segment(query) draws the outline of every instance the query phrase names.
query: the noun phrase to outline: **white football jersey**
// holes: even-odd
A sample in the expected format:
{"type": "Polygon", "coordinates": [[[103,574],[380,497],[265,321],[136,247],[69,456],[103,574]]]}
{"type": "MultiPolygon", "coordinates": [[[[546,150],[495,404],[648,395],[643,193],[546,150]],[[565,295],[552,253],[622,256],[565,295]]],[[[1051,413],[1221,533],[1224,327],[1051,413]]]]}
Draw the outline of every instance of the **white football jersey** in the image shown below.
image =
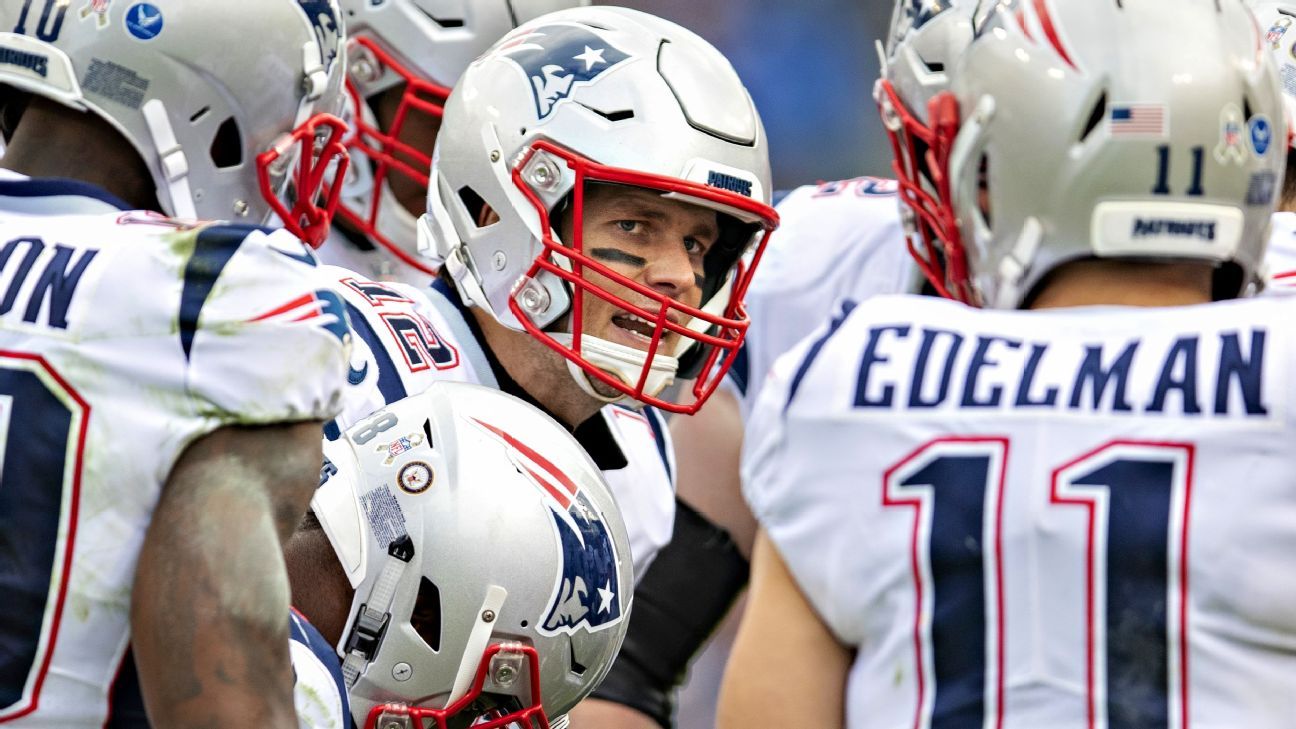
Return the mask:
{"type": "Polygon", "coordinates": [[[1145,309],[1109,307],[1030,312],[981,311],[933,298],[889,295],[861,303],[778,361],[751,423],[744,469],[745,495],[807,597],[837,639],[857,650],[847,685],[847,725],[853,729],[961,726],[1056,729],[1100,727],[1291,727],[1296,708],[1296,479],[1295,300],[1279,297],[1179,308],[1145,309]]]}
{"type": "Polygon", "coordinates": [[[131,589],[139,550],[164,483],[181,452],[196,439],[223,426],[330,419],[336,413],[345,382],[349,333],[339,296],[317,287],[302,244],[288,233],[222,224],[176,224],[149,213],[130,212],[96,187],[63,181],[31,180],[8,173],[0,181],[0,484],[0,721],[11,727],[101,728],[109,717],[109,694],[128,644],[131,589]]]}
{"type": "Polygon", "coordinates": [[[1267,278],[1266,293],[1290,293],[1296,291],[1296,213],[1280,212],[1273,215],[1269,244],[1264,261],[1267,278]]]}
{"type": "MultiPolygon", "coordinates": [[[[371,280],[403,283],[421,290],[433,284],[435,276],[400,260],[381,246],[369,243],[362,235],[349,236],[343,233],[335,226],[330,231],[324,243],[315,252],[321,263],[346,269],[358,273],[371,280]]],[[[400,240],[413,240],[417,231],[411,226],[407,233],[396,238],[400,240]]],[[[420,256],[418,260],[433,271],[439,264],[431,259],[425,259],[420,256]]]]}
{"type": "MultiPolygon", "coordinates": [[[[326,266],[320,269],[342,297],[358,339],[351,369],[353,386],[343,414],[325,430],[331,438],[389,403],[423,391],[437,380],[463,381],[500,389],[540,406],[513,383],[500,383],[501,368],[493,364],[482,344],[481,332],[455,292],[440,281],[423,291],[398,283],[376,283],[348,270],[326,266]]],[[[643,574],[658,550],[670,540],[674,515],[674,458],[668,430],[661,415],[651,407],[638,410],[618,405],[607,405],[599,417],[577,429],[575,435],[602,470],[617,499],[627,527],[637,577],[643,574]]]]}
{"type": "Polygon", "coordinates": [[[827,318],[840,298],[862,300],[875,295],[908,292],[917,284],[917,270],[905,244],[904,229],[899,216],[896,181],[863,177],[797,188],[778,204],[781,224],[768,243],[745,299],[751,321],[740,356],[727,378],[727,385],[738,392],[744,415],[748,413],[773,362],[827,318]]]}
{"type": "Polygon", "coordinates": [[[294,677],[294,703],[298,719],[299,729],[351,729],[353,725],[341,663],[333,647],[303,615],[293,609],[290,615],[290,646],[294,677]]]}

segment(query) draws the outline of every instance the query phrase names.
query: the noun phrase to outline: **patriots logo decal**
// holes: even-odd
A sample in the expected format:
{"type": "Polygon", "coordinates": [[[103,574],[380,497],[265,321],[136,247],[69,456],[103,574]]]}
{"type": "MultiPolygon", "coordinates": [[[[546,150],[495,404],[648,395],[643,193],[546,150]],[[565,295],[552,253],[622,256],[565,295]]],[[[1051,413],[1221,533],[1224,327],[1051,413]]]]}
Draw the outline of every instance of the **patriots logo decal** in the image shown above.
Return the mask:
{"type": "Polygon", "coordinates": [[[312,25],[314,30],[321,55],[321,61],[326,69],[331,69],[338,55],[339,37],[342,31],[337,17],[329,0],[298,0],[299,5],[312,25]]]}
{"type": "Polygon", "coordinates": [[[544,634],[573,633],[580,629],[595,631],[618,623],[623,616],[618,568],[619,559],[611,536],[599,513],[579,487],[560,469],[541,455],[502,429],[473,418],[475,423],[504,444],[512,463],[540,489],[550,510],[562,549],[562,566],[547,611],[537,629],[544,634]]]}
{"type": "Polygon", "coordinates": [[[604,73],[632,57],[605,40],[585,26],[552,25],[544,26],[505,40],[493,50],[493,54],[503,55],[517,65],[530,80],[538,120],[545,120],[558,104],[569,97],[577,87],[593,84],[604,73]]]}

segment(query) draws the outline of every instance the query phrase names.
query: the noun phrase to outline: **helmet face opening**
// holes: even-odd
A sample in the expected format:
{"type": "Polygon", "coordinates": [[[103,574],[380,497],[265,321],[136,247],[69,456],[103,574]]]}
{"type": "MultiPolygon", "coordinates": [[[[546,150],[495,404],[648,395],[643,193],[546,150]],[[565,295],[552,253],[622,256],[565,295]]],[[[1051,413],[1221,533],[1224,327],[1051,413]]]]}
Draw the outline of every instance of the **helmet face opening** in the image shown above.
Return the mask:
{"type": "Polygon", "coordinates": [[[512,181],[535,208],[540,220],[542,248],[523,277],[516,283],[508,307],[524,329],[581,370],[593,382],[646,404],[672,412],[694,413],[714,390],[733,363],[749,325],[743,299],[770,233],[777,227],[778,217],[772,207],[737,193],[691,181],[604,166],[542,139],[526,148],[512,169],[512,181]],[[590,256],[585,247],[583,226],[588,183],[602,183],[646,189],[670,198],[712,209],[747,226],[751,233],[739,245],[719,239],[713,247],[718,256],[728,256],[724,266],[705,264],[703,293],[711,295],[698,306],[690,306],[632,279],[590,256]],[[587,296],[593,296],[646,323],[652,330],[639,350],[607,343],[585,334],[582,318],[587,296]],[[536,319],[548,306],[548,295],[535,278],[548,273],[565,283],[571,294],[569,342],[544,329],[536,319]],[[562,166],[575,175],[569,203],[573,221],[569,244],[557,239],[552,211],[540,198],[564,176],[562,166]],[[678,358],[688,350],[701,361],[688,403],[676,403],[657,396],[679,371],[678,358]],[[612,371],[593,350],[617,347],[617,355],[627,366],[612,371]],[[599,284],[605,279],[643,303],[637,304],[599,284]],[[744,250],[753,249],[750,265],[743,265],[729,249],[744,250]],[[678,341],[667,346],[667,338],[678,341]]]}
{"type": "Polygon", "coordinates": [[[350,40],[348,50],[350,68],[346,89],[350,102],[353,131],[344,141],[349,152],[368,166],[371,177],[367,184],[367,194],[344,201],[340,207],[341,216],[350,225],[408,265],[434,276],[436,270],[429,262],[420,260],[383,232],[382,216],[391,213],[384,208],[396,201],[385,201],[382,192],[394,180],[407,181],[423,192],[428,188],[431,163],[431,150],[418,148],[400,139],[407,124],[418,124],[424,116],[440,120],[450,89],[418,76],[371,38],[362,36],[350,40]],[[360,90],[365,79],[381,77],[387,69],[401,78],[400,99],[388,128],[384,130],[368,111],[367,102],[360,90]]]}
{"type": "Polygon", "coordinates": [[[350,159],[341,141],[348,126],[341,120],[329,114],[317,114],[283,137],[256,158],[257,178],[261,193],[285,228],[312,247],[318,248],[326,237],[339,202],[341,187],[350,159]]]}
{"type": "Polygon", "coordinates": [[[434,708],[395,703],[376,705],[369,711],[364,729],[458,729],[471,726],[475,729],[502,729],[506,727],[521,727],[525,729],[550,729],[550,723],[542,707],[539,656],[534,647],[516,643],[501,643],[490,646],[484,652],[471,687],[465,695],[446,708],[434,708]],[[522,678],[523,671],[528,682],[529,700],[517,700],[510,696],[504,701],[495,700],[487,690],[488,682],[493,687],[511,687],[522,678]]]}

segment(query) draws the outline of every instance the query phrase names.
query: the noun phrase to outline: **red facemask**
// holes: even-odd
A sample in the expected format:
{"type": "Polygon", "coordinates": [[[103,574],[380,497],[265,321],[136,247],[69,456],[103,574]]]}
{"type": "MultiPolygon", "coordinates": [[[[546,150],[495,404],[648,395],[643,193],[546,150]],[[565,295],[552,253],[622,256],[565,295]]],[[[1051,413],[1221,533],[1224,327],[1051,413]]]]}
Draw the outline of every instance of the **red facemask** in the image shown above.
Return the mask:
{"type": "Polygon", "coordinates": [[[914,215],[907,239],[909,250],[923,274],[941,296],[973,304],[976,298],[968,276],[966,249],[963,243],[953,208],[948,173],[949,158],[959,126],[958,105],[952,94],[943,93],[933,98],[929,106],[929,118],[933,120],[932,126],[926,125],[910,112],[888,80],[879,81],[879,106],[885,128],[893,148],[893,169],[898,181],[901,200],[914,215]]]}
{"type": "Polygon", "coordinates": [[[317,114],[279,140],[274,146],[257,156],[256,161],[259,186],[262,194],[286,229],[313,247],[321,246],[328,233],[333,216],[338,206],[341,184],[350,160],[342,142],[348,126],[341,120],[329,114],[317,114]],[[283,180],[289,173],[284,168],[295,152],[296,168],[286,185],[283,180]],[[286,190],[287,202],[276,193],[276,188],[286,190]]]}
{"type": "Polygon", "coordinates": [[[514,725],[527,729],[550,729],[549,721],[543,710],[540,689],[539,656],[533,647],[515,643],[491,645],[484,653],[472,685],[467,694],[448,707],[439,709],[410,706],[403,704],[388,704],[376,706],[371,709],[364,725],[365,729],[384,729],[393,725],[407,729],[448,729],[448,720],[458,717],[461,722],[474,721],[472,729],[501,729],[514,725]],[[530,700],[525,707],[506,713],[496,709],[479,716],[473,716],[465,713],[482,695],[492,658],[499,654],[521,656],[530,681],[530,700]]]}
{"type": "Polygon", "coordinates": [[[743,195],[690,181],[602,165],[544,140],[533,143],[513,169],[512,180],[536,209],[540,219],[543,248],[518,286],[544,271],[563,279],[572,290],[570,347],[539,327],[513,296],[509,308],[526,331],[582,369],[591,378],[644,403],[670,412],[695,413],[719,384],[735,360],[749,324],[743,300],[770,234],[778,226],[778,215],[772,207],[743,195]],[[757,240],[750,266],[735,265],[730,273],[729,300],[721,313],[714,314],[686,305],[629,278],[586,255],[582,240],[584,193],[586,182],[626,185],[677,194],[722,205],[755,220],[753,240],[757,240]],[[584,296],[593,295],[651,323],[654,329],[638,380],[628,384],[593,365],[582,351],[582,315],[584,296]],[[703,346],[702,364],[691,390],[693,401],[685,403],[670,402],[646,391],[653,360],[669,331],[703,346]],[[536,192],[523,180],[523,172],[534,155],[541,152],[576,172],[571,203],[573,218],[571,245],[556,241],[550,214],[536,192]],[[652,304],[639,306],[585,279],[586,269],[619,285],[652,304]],[[690,320],[706,323],[703,333],[687,327],[690,320]]]}
{"type": "Polygon", "coordinates": [[[350,153],[371,166],[373,187],[366,210],[343,204],[340,211],[343,218],[372,241],[406,264],[430,275],[436,275],[436,269],[380,232],[381,193],[389,174],[398,174],[415,183],[423,190],[428,188],[431,162],[431,150],[422,150],[400,141],[399,137],[413,109],[440,119],[450,89],[416,76],[370,38],[358,37],[351,40],[350,55],[362,61],[352,63],[352,74],[359,73],[357,66],[367,64],[371,67],[366,72],[379,77],[385,67],[401,77],[404,85],[403,95],[389,129],[385,131],[367,121],[363,112],[366,102],[350,76],[346,86],[352,106],[354,131],[345,142],[350,153]]]}

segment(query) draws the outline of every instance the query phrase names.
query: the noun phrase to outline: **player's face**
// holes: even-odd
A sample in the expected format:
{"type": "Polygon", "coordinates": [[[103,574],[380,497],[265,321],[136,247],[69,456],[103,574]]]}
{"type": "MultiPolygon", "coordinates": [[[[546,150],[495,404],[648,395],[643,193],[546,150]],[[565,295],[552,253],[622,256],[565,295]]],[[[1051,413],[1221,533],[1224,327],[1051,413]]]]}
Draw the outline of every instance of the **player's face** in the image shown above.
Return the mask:
{"type": "MultiPolygon", "coordinates": [[[[660,193],[639,188],[591,184],[585,193],[582,247],[586,255],[638,283],[689,307],[698,307],[701,300],[704,256],[720,235],[716,212],[688,203],[663,198],[660,193]]],[[[650,348],[655,326],[588,292],[583,298],[582,333],[646,352],[650,348]]],[[[606,277],[587,271],[584,277],[595,286],[650,311],[658,311],[659,305],[606,277]]],[[[669,331],[663,335],[659,351],[672,353],[681,335],[669,331]]],[[[668,315],[678,324],[686,324],[688,319],[676,311],[668,315]]],[[[571,213],[566,214],[564,229],[570,229],[571,213]]]]}

